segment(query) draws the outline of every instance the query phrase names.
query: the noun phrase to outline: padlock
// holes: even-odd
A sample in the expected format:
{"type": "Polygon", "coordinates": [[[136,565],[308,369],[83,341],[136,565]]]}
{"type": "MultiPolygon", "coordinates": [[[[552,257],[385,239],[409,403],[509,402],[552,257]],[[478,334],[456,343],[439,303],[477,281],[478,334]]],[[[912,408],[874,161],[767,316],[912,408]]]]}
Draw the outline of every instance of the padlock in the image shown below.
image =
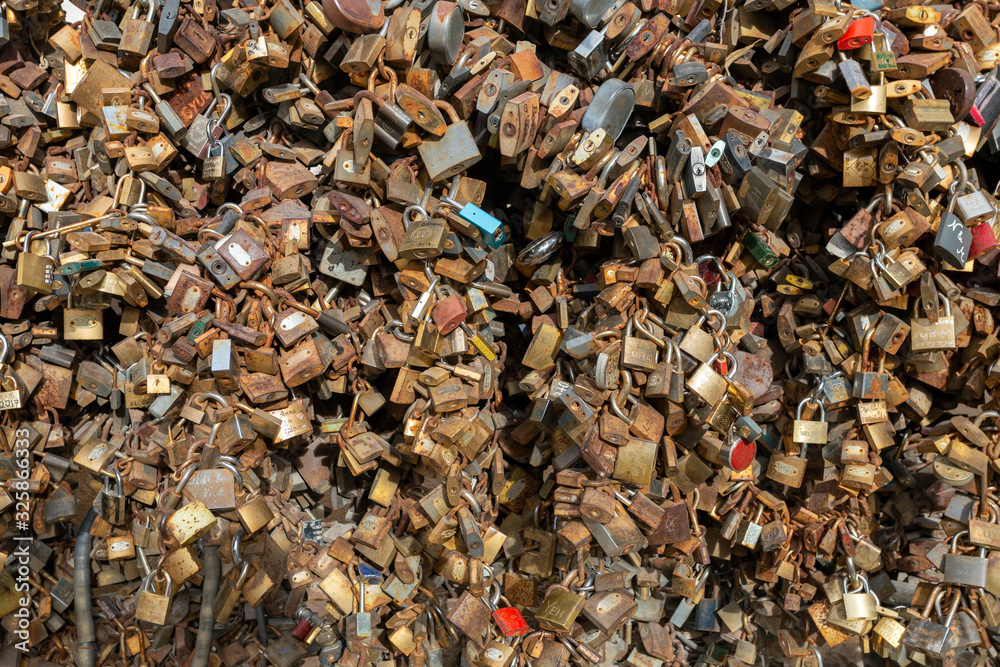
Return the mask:
{"type": "Polygon", "coordinates": [[[805,444],[799,456],[792,456],[776,451],[771,453],[766,475],[770,479],[793,488],[800,488],[803,481],[807,465],[805,457],[805,444]]]}
{"type": "Polygon", "coordinates": [[[701,316],[696,324],[688,330],[678,344],[679,351],[684,352],[697,361],[706,362],[715,354],[719,346],[714,335],[714,330],[711,332],[707,332],[700,327],[705,321],[707,317],[701,316]]]}
{"type": "Polygon", "coordinates": [[[163,101],[150,84],[144,84],[144,89],[149,93],[153,100],[155,113],[160,119],[163,124],[163,128],[169,138],[176,142],[182,141],[184,139],[188,129],[180,117],[170,104],[163,101]]]}
{"type": "Polygon", "coordinates": [[[712,406],[722,400],[726,393],[727,387],[726,379],[712,368],[712,364],[718,356],[717,352],[707,361],[702,363],[686,380],[687,388],[706,403],[712,406]]]}
{"type": "Polygon", "coordinates": [[[752,465],[756,454],[756,443],[754,437],[738,435],[739,427],[735,427],[732,433],[728,434],[721,450],[722,461],[731,469],[738,472],[745,470],[752,465]]]}
{"type": "Polygon", "coordinates": [[[459,4],[445,1],[434,5],[430,18],[427,30],[427,45],[435,62],[445,65],[450,65],[455,62],[462,44],[463,31],[463,13],[459,4]]]}
{"type": "Polygon", "coordinates": [[[944,314],[939,312],[933,321],[926,317],[917,317],[917,308],[923,301],[919,299],[915,301],[910,334],[912,351],[919,352],[934,350],[951,350],[956,349],[955,319],[951,312],[951,301],[942,294],[937,294],[938,303],[944,305],[944,314]]]}
{"type": "Polygon", "coordinates": [[[152,570],[145,579],[141,588],[136,597],[135,610],[135,619],[159,625],[165,625],[170,611],[172,581],[168,573],[152,570]],[[158,581],[164,581],[162,594],[156,590],[158,581]]]}
{"type": "Polygon", "coordinates": [[[926,619],[943,591],[939,589],[931,591],[929,600],[925,607],[926,611],[917,618],[910,620],[902,639],[902,644],[909,649],[920,651],[933,656],[943,655],[948,649],[948,637],[956,605],[950,608],[947,618],[938,618],[943,623],[936,623],[926,619]]]}
{"type": "Polygon", "coordinates": [[[106,478],[102,492],[101,517],[111,525],[121,525],[126,524],[129,499],[124,495],[124,482],[121,473],[113,467],[114,488],[109,487],[109,478],[106,478]]]}
{"type": "Polygon", "coordinates": [[[874,37],[875,30],[880,28],[877,18],[873,15],[868,14],[854,19],[847,27],[843,35],[837,39],[837,48],[841,50],[852,50],[871,43],[874,37]]]}
{"type": "Polygon", "coordinates": [[[225,159],[222,153],[223,149],[222,143],[218,141],[212,141],[209,148],[208,155],[205,159],[202,166],[202,178],[206,180],[217,180],[223,178],[225,174],[225,159]],[[213,150],[219,150],[219,155],[213,156],[212,154],[213,150]]]}
{"type": "Polygon", "coordinates": [[[870,592],[868,581],[864,576],[858,575],[858,584],[856,589],[851,590],[848,585],[848,577],[843,578],[843,595],[844,615],[847,620],[874,620],[878,618],[876,608],[880,605],[877,597],[870,592]]]}
{"type": "Polygon", "coordinates": [[[631,619],[638,607],[631,595],[623,589],[619,589],[595,594],[588,598],[582,609],[582,614],[604,632],[610,632],[623,625],[631,619]]]}
{"type": "Polygon", "coordinates": [[[982,190],[972,188],[970,184],[967,188],[970,192],[964,195],[956,193],[954,210],[959,219],[968,227],[973,227],[994,217],[996,213],[993,205],[982,190]]]}
{"type": "Polygon", "coordinates": [[[860,361],[861,366],[855,373],[853,380],[854,397],[864,400],[880,400],[885,398],[889,376],[884,371],[884,355],[880,355],[880,361],[877,369],[870,368],[871,364],[869,357],[870,344],[876,328],[872,326],[868,328],[863,337],[860,361]]]}
{"type": "Polygon", "coordinates": [[[148,53],[154,30],[152,20],[155,14],[158,4],[155,0],[147,0],[148,10],[144,20],[140,20],[138,16],[142,8],[141,4],[136,3],[131,18],[126,19],[118,45],[118,50],[131,56],[138,57],[143,57],[148,53]]]}
{"type": "Polygon", "coordinates": [[[977,555],[971,556],[958,553],[958,539],[964,535],[968,535],[968,531],[962,531],[953,536],[949,553],[945,554],[943,561],[944,581],[950,584],[969,586],[976,588],[981,588],[986,585],[988,563],[985,548],[979,547],[977,555]]]}
{"type": "Polygon", "coordinates": [[[792,427],[792,441],[801,444],[827,444],[827,426],[825,409],[821,401],[807,397],[798,404],[796,418],[792,427]],[[819,421],[802,420],[803,409],[810,403],[814,403],[819,408],[819,421]]]}
{"type": "MultiPolygon", "coordinates": [[[[482,157],[466,122],[455,122],[448,126],[441,138],[428,138],[417,147],[421,158],[433,180],[442,180],[459,174],[480,161],[482,157]]],[[[378,134],[380,126],[376,118],[376,133],[378,134]]],[[[380,113],[387,106],[383,105],[380,109],[380,113]]]]}
{"type": "Polygon", "coordinates": [[[572,592],[564,586],[550,588],[535,617],[541,627],[554,631],[567,631],[584,607],[585,601],[578,595],[572,592]]]}

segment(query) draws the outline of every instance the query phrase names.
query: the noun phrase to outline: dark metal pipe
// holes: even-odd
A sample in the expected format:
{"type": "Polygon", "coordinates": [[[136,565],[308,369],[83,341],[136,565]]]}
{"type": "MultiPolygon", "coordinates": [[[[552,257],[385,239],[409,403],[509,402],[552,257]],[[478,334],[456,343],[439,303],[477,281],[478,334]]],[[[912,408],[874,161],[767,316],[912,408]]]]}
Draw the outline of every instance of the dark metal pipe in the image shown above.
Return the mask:
{"type": "Polygon", "coordinates": [[[208,667],[214,636],[214,606],[219,588],[221,572],[221,564],[216,546],[206,546],[203,551],[203,569],[204,575],[199,624],[191,667],[208,667]]]}
{"type": "Polygon", "coordinates": [[[95,649],[96,638],[90,586],[91,571],[90,554],[93,538],[89,531],[97,515],[96,511],[91,507],[79,528],[74,554],[74,607],[78,640],[77,663],[79,667],[95,667],[96,662],[95,649]]]}

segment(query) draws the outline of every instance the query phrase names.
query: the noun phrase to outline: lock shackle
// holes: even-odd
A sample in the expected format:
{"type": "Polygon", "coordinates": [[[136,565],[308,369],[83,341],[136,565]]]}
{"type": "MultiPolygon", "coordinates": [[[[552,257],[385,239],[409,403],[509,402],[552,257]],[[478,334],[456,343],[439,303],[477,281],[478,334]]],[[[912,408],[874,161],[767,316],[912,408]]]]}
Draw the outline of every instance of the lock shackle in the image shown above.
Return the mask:
{"type": "Polygon", "coordinates": [[[211,143],[211,146],[222,145],[221,139],[214,138],[213,132],[216,127],[221,127],[225,135],[226,129],[223,124],[233,107],[231,96],[227,93],[223,93],[221,97],[224,103],[222,110],[218,118],[209,118],[207,122],[208,138],[211,143]]]}
{"type": "Polygon", "coordinates": [[[736,372],[738,368],[738,363],[737,359],[734,354],[727,351],[722,351],[722,355],[724,355],[730,365],[727,369],[727,372],[724,377],[731,379],[736,372]]]}
{"type": "Polygon", "coordinates": [[[727,319],[723,313],[714,309],[709,309],[706,313],[708,323],[717,334],[721,334],[725,332],[728,326],[728,322],[727,319]],[[712,322],[717,319],[720,325],[717,328],[712,322]]]}
{"type": "MultiPolygon", "coordinates": [[[[928,164],[933,164],[939,161],[939,157],[937,153],[928,146],[924,146],[916,149],[918,160],[923,160],[928,164]]],[[[926,97],[926,91],[921,87],[916,91],[926,97]]],[[[900,125],[905,128],[907,127],[903,121],[899,120],[900,125]]]]}
{"type": "Polygon", "coordinates": [[[878,194],[871,201],[864,209],[867,213],[874,213],[879,204],[884,203],[886,199],[885,195],[878,194]]]}
{"type": "Polygon", "coordinates": [[[929,618],[930,612],[934,607],[936,601],[944,592],[944,583],[937,583],[932,589],[928,595],[928,597],[921,611],[921,615],[926,618],[929,618]]]}
{"type": "Polygon", "coordinates": [[[796,414],[796,420],[802,421],[802,414],[804,407],[808,404],[814,404],[818,407],[820,419],[818,421],[825,422],[826,413],[822,401],[815,397],[809,396],[798,403],[796,414]]]}
{"type": "Polygon", "coordinates": [[[961,596],[956,590],[949,604],[947,616],[944,612],[941,605],[941,601],[948,592],[942,590],[938,596],[934,599],[934,605],[939,621],[945,621],[941,624],[945,626],[945,632],[944,636],[945,646],[947,646],[947,641],[950,630],[950,626],[956,612],[961,602],[961,596]]]}
{"type": "Polygon", "coordinates": [[[443,205],[458,210],[462,209],[464,206],[456,200],[449,194],[442,194],[439,198],[439,203],[435,206],[434,210],[443,205]]]}
{"type": "Polygon", "coordinates": [[[683,237],[679,235],[675,235],[669,242],[675,244],[681,248],[684,259],[684,264],[689,265],[694,263],[694,257],[692,249],[688,241],[683,237]]]}
{"type": "MultiPolygon", "coordinates": [[[[495,608],[501,597],[501,590],[499,584],[494,577],[493,581],[488,585],[491,591],[490,600],[495,608]]],[[[492,570],[484,564],[483,568],[485,573],[489,569],[491,576],[493,576],[492,570]]]]}
{"type": "Polygon", "coordinates": [[[140,190],[138,198],[135,204],[132,205],[129,217],[130,217],[137,211],[146,211],[148,207],[146,200],[147,192],[147,185],[145,180],[140,178],[139,180],[140,186],[140,190]]]}
{"type": "Polygon", "coordinates": [[[179,500],[184,489],[190,481],[194,473],[197,469],[197,460],[191,460],[185,462],[182,466],[181,473],[176,485],[173,488],[165,490],[179,500]]]}
{"type": "Polygon", "coordinates": [[[621,404],[626,402],[633,385],[631,373],[629,371],[622,369],[621,376],[624,381],[622,385],[616,393],[612,395],[610,403],[612,411],[621,419],[629,425],[633,425],[633,421],[623,410],[621,404]]]}
{"type": "Polygon", "coordinates": [[[569,652],[571,656],[576,662],[580,663],[584,662],[584,658],[579,654],[574,646],[570,642],[566,635],[562,634],[558,634],[558,639],[569,652]]]}
{"type": "Polygon", "coordinates": [[[872,259],[875,265],[883,271],[887,271],[887,267],[882,261],[887,258],[887,252],[884,244],[880,241],[875,241],[878,247],[878,251],[872,255],[872,259]]]}
{"type": "Polygon", "coordinates": [[[436,275],[432,270],[428,264],[425,261],[423,266],[425,274],[430,281],[430,287],[427,289],[433,289],[439,284],[440,280],[440,276],[436,275]]]}
{"type": "Polygon", "coordinates": [[[857,587],[853,589],[848,588],[848,581],[849,577],[845,577],[841,580],[844,594],[870,593],[870,588],[867,579],[863,574],[858,573],[855,574],[857,587]]]}
{"type": "MultiPolygon", "coordinates": [[[[117,488],[116,493],[120,495],[123,494],[124,488],[124,483],[123,478],[121,473],[116,466],[112,466],[111,470],[114,476],[115,480],[115,484],[117,488]]],[[[105,487],[109,480],[109,479],[105,479],[105,487]]]]}
{"type": "Polygon", "coordinates": [[[249,574],[250,564],[250,560],[245,560],[240,568],[240,572],[235,585],[236,588],[241,588],[245,582],[249,574]]]}
{"type": "Polygon", "coordinates": [[[212,158],[212,152],[217,146],[219,150],[219,155],[215,157],[224,158],[224,146],[220,139],[218,140],[211,136],[211,128],[215,121],[213,120],[208,121],[209,127],[209,146],[206,158],[212,158]]]}
{"type": "Polygon", "coordinates": [[[729,282],[728,274],[721,260],[717,256],[709,254],[705,254],[698,257],[693,261],[697,266],[704,262],[709,262],[715,267],[720,276],[723,285],[729,282]]]}
{"type": "MultiPolygon", "coordinates": [[[[859,577],[854,559],[851,555],[845,555],[845,564],[849,580],[853,582],[857,582],[859,577]]],[[[839,546],[840,550],[844,550],[843,542],[839,546]]]]}
{"type": "Polygon", "coordinates": [[[972,192],[976,191],[975,185],[970,181],[968,170],[963,160],[956,160],[954,164],[958,170],[960,175],[957,192],[961,192],[965,191],[972,192]]]}
{"type": "Polygon", "coordinates": [[[472,514],[477,519],[481,518],[482,509],[480,504],[471,491],[467,489],[463,489],[460,496],[469,503],[472,514]]]}
{"type": "Polygon", "coordinates": [[[201,392],[192,398],[192,402],[201,407],[205,407],[206,401],[211,399],[219,404],[223,408],[228,408],[229,404],[228,400],[218,393],[213,391],[201,392]]]}
{"type": "Polygon", "coordinates": [[[211,116],[215,109],[222,95],[222,93],[218,81],[218,75],[219,69],[224,65],[221,61],[215,64],[210,71],[210,77],[211,87],[213,94],[213,99],[205,113],[206,116],[211,116]]]}
{"type": "Polygon", "coordinates": [[[621,152],[614,148],[609,151],[595,167],[595,169],[602,169],[595,186],[598,190],[605,188],[607,180],[613,167],[615,166],[617,157],[621,152]]]}
{"type": "Polygon", "coordinates": [[[304,85],[313,95],[317,95],[321,92],[317,85],[308,78],[304,72],[299,74],[298,81],[304,85]]]}
{"type": "Polygon", "coordinates": [[[416,203],[405,208],[403,212],[403,221],[407,227],[416,222],[426,221],[430,219],[430,215],[426,209],[416,203]],[[415,220],[413,216],[416,214],[421,214],[422,218],[415,220]]]}
{"type": "MultiPolygon", "coordinates": [[[[238,469],[242,467],[242,463],[237,458],[230,455],[220,455],[217,459],[217,461],[226,462],[234,466],[238,469]]],[[[249,406],[244,406],[241,404],[236,404],[236,407],[243,407],[244,410],[249,406]]],[[[252,410],[248,410],[248,412],[252,412],[252,410]]]]}
{"type": "Polygon", "coordinates": [[[5,365],[7,361],[8,356],[10,352],[10,344],[6,336],[7,335],[0,334],[0,366],[5,365]]]}
{"type": "Polygon", "coordinates": [[[233,463],[227,461],[217,460],[215,467],[218,469],[226,469],[234,474],[236,483],[237,483],[240,491],[243,491],[244,487],[244,483],[242,475],[233,463]]]}
{"type": "MultiPolygon", "coordinates": [[[[679,244],[675,242],[679,237],[674,236],[664,243],[664,245],[668,252],[663,257],[669,256],[673,261],[679,264],[685,264],[684,260],[686,257],[683,249],[679,244]]],[[[648,204],[655,210],[656,205],[651,202],[648,204]]]]}
{"type": "Polygon", "coordinates": [[[697,536],[703,535],[705,529],[701,526],[697,516],[697,509],[700,502],[700,490],[696,487],[692,493],[692,501],[686,508],[688,512],[690,524],[692,527],[692,535],[697,536]]]}
{"type": "Polygon", "coordinates": [[[851,538],[857,541],[859,541],[864,538],[861,536],[857,526],[857,519],[852,515],[846,515],[844,524],[845,523],[847,531],[851,538]]]}
{"type": "Polygon", "coordinates": [[[144,581],[143,584],[142,590],[155,593],[156,592],[155,583],[156,580],[163,581],[165,578],[166,584],[163,594],[165,596],[170,597],[170,591],[172,587],[172,579],[169,573],[164,570],[151,570],[144,581]],[[149,586],[155,586],[152,588],[149,586]]]}
{"type": "Polygon", "coordinates": [[[969,536],[969,530],[964,530],[958,532],[952,537],[950,551],[957,554],[958,552],[958,538],[964,535],[969,536]]]}
{"type": "MultiPolygon", "coordinates": [[[[20,250],[22,252],[30,252],[31,236],[39,233],[36,231],[29,231],[24,234],[21,240],[22,246],[20,250]]],[[[114,202],[113,206],[117,204],[117,198],[114,202]]]]}
{"type": "MultiPolygon", "coordinates": [[[[117,210],[121,195],[122,187],[124,183],[124,178],[118,180],[115,190],[115,193],[113,197],[112,208],[117,210]]],[[[30,237],[30,232],[25,238],[30,237]]],[[[24,245],[27,247],[27,244],[24,245]]]]}
{"type": "Polygon", "coordinates": [[[944,307],[945,317],[952,316],[951,300],[946,297],[943,293],[939,292],[937,295],[937,300],[940,305],[943,301],[944,307]]]}
{"type": "MultiPolygon", "coordinates": [[[[149,559],[146,555],[146,550],[141,547],[137,546],[135,552],[139,559],[139,564],[146,573],[143,577],[144,582],[146,577],[148,577],[153,570],[153,568],[149,567],[149,559]]],[[[149,518],[147,515],[146,520],[146,528],[149,528],[149,518]]]]}
{"type": "MultiPolygon", "coordinates": [[[[992,419],[1000,418],[1000,412],[991,410],[992,411],[986,411],[982,413],[974,419],[974,424],[976,427],[980,427],[983,421],[988,418],[994,418],[992,419]]],[[[3,357],[0,357],[0,362],[2,362],[3,357]]]]}
{"type": "MultiPolygon", "coordinates": [[[[149,76],[149,62],[151,58],[158,54],[158,50],[153,49],[140,60],[139,70],[142,77],[147,79],[149,76]]],[[[146,91],[153,92],[148,89],[152,87],[148,82],[143,86],[149,86],[146,91]]]]}
{"type": "Polygon", "coordinates": [[[862,365],[862,373],[867,370],[869,362],[869,356],[871,341],[875,331],[875,326],[873,324],[867,328],[862,341],[862,357],[861,361],[862,365]]]}
{"type": "Polygon", "coordinates": [[[947,213],[953,213],[957,200],[959,194],[965,191],[970,185],[967,169],[962,160],[957,160],[955,164],[959,171],[960,177],[956,183],[954,180],[948,190],[949,194],[949,201],[947,209],[947,213]]]}
{"type": "MultiPolygon", "coordinates": [[[[242,555],[242,541],[245,531],[241,524],[235,529],[231,542],[232,561],[235,567],[242,567],[244,563],[242,555]]],[[[248,560],[246,564],[250,564],[248,560]]]]}
{"type": "Polygon", "coordinates": [[[415,338],[415,334],[408,334],[402,331],[403,323],[399,320],[390,320],[384,327],[387,331],[403,342],[412,342],[415,338]]]}
{"type": "Polygon", "coordinates": [[[843,376],[844,374],[843,370],[839,370],[832,373],[821,378],[815,390],[814,394],[817,395],[824,390],[827,382],[838,378],[843,376]]]}
{"type": "Polygon", "coordinates": [[[640,332],[660,348],[668,347],[666,342],[655,335],[651,330],[646,328],[639,320],[635,320],[634,326],[640,332]]]}

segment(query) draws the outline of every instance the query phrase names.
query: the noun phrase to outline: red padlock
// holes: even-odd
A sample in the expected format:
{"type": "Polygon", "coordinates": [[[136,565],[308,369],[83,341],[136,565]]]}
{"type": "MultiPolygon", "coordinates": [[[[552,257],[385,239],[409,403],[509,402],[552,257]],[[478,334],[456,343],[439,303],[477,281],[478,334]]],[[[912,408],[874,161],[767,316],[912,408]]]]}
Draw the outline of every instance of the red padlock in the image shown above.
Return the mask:
{"type": "Polygon", "coordinates": [[[292,635],[303,642],[306,639],[312,630],[313,624],[307,620],[300,620],[293,630],[292,635]]]}
{"type": "Polygon", "coordinates": [[[497,608],[493,613],[493,618],[501,632],[506,637],[514,637],[526,634],[530,631],[530,627],[519,610],[514,607],[497,608]]]}
{"type": "Polygon", "coordinates": [[[714,370],[720,375],[728,377],[730,372],[729,359],[732,359],[735,364],[735,358],[731,353],[725,352],[719,352],[716,356],[712,365],[714,370]]]}
{"type": "Polygon", "coordinates": [[[973,105],[969,112],[969,115],[977,126],[982,127],[986,125],[986,121],[982,114],[977,105],[973,104],[973,105]]]}
{"type": "Polygon", "coordinates": [[[972,238],[969,254],[970,259],[978,257],[999,245],[990,222],[984,222],[977,226],[971,228],[972,238]]]}
{"type": "Polygon", "coordinates": [[[727,443],[722,447],[721,456],[723,462],[733,470],[737,472],[744,470],[752,464],[755,458],[756,452],[756,441],[747,441],[740,438],[731,443],[727,443]]]}
{"type": "Polygon", "coordinates": [[[870,15],[865,15],[854,20],[850,23],[843,36],[838,39],[837,44],[838,49],[843,50],[853,50],[872,42],[876,25],[876,20],[874,16],[870,15]]]}
{"type": "Polygon", "coordinates": [[[467,313],[463,299],[458,294],[453,294],[441,300],[436,304],[431,312],[431,318],[441,334],[446,335],[450,333],[460,326],[466,319],[467,313]]]}

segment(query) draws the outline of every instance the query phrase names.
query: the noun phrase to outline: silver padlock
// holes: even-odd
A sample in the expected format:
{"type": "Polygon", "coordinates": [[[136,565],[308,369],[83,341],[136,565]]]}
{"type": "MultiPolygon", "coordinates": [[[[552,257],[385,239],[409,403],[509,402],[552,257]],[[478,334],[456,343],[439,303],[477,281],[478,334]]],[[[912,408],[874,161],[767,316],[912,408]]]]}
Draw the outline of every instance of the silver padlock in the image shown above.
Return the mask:
{"type": "Polygon", "coordinates": [[[570,13],[586,26],[590,28],[596,28],[600,23],[603,17],[617,4],[617,0],[572,0],[570,6],[570,13]]]}
{"type": "Polygon", "coordinates": [[[461,48],[464,34],[464,22],[462,9],[458,4],[443,0],[435,4],[431,12],[427,32],[427,44],[434,62],[444,65],[450,65],[455,62],[461,48]]]}
{"type": "Polygon", "coordinates": [[[567,54],[567,61],[571,68],[582,77],[586,79],[591,79],[597,76],[607,63],[608,53],[608,47],[604,31],[592,30],[573,50],[567,54]]]}
{"type": "Polygon", "coordinates": [[[618,140],[634,109],[636,98],[634,89],[628,84],[619,79],[608,79],[599,87],[581,120],[580,128],[586,132],[593,132],[602,127],[612,139],[618,140]]]}
{"type": "Polygon", "coordinates": [[[979,548],[977,555],[969,556],[957,553],[959,536],[968,535],[968,531],[961,531],[952,538],[951,552],[945,555],[943,560],[944,578],[945,583],[969,586],[975,588],[981,588],[986,586],[987,573],[989,561],[986,557],[986,551],[984,547],[979,548]]]}
{"type": "Polygon", "coordinates": [[[988,221],[996,215],[996,211],[985,192],[969,184],[966,190],[970,193],[955,197],[955,213],[962,222],[968,227],[973,227],[988,221]]]}

